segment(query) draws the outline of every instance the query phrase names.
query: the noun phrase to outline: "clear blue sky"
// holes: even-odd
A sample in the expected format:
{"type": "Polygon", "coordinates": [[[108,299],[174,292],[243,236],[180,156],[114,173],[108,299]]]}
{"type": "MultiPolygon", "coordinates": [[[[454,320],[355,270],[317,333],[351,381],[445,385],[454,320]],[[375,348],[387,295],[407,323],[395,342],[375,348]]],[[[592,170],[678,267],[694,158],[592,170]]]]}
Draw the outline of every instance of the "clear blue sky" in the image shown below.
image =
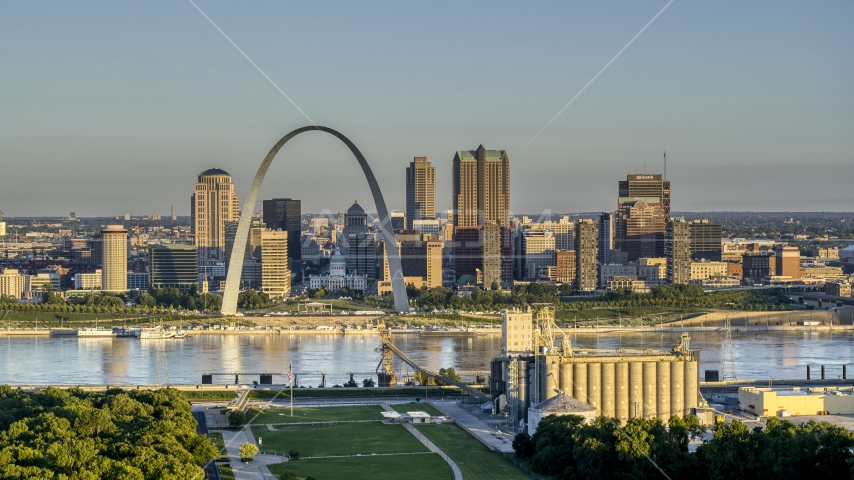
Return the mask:
{"type": "MultiPolygon", "coordinates": [[[[854,2],[696,2],[677,0],[527,149],[533,136],[663,7],[667,1],[619,2],[226,2],[199,0],[199,5],[316,123],[340,130],[358,145],[374,168],[390,208],[404,208],[404,169],[413,156],[427,156],[437,169],[437,208],[450,207],[451,162],[455,149],[507,149],[511,162],[511,208],[516,212],[614,210],[618,180],[630,172],[659,172],[666,148],[675,210],[854,210],[854,2]]],[[[214,165],[233,173],[242,203],[254,173],[267,151],[284,133],[309,123],[187,0],[163,2],[0,2],[0,208],[8,215],[103,215],[167,213],[171,202],[177,214],[186,215],[196,174],[214,165]]],[[[305,134],[287,145],[270,170],[261,196],[302,198],[305,211],[343,210],[355,199],[374,208],[356,162],[319,134],[305,134]]]]}

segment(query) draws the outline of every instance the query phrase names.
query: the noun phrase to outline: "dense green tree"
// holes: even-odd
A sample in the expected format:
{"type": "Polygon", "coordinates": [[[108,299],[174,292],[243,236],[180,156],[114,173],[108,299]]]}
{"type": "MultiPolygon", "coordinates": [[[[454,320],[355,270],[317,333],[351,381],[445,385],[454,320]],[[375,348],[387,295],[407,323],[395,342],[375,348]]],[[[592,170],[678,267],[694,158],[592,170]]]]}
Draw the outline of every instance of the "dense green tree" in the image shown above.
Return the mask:
{"type": "Polygon", "coordinates": [[[119,388],[100,393],[87,393],[78,389],[60,390],[55,387],[29,394],[0,385],[0,478],[23,479],[105,479],[109,480],[202,479],[204,474],[200,466],[216,456],[217,450],[208,439],[196,434],[196,425],[190,411],[190,405],[181,392],[170,390],[122,392],[119,388]]]}

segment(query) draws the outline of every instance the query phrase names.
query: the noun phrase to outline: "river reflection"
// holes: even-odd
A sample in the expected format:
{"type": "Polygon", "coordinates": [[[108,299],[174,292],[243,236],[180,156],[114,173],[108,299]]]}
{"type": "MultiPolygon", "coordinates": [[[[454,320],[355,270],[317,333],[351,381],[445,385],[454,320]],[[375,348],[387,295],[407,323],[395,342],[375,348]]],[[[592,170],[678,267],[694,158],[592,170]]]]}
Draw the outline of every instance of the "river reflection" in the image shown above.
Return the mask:
{"type": "MultiPolygon", "coordinates": [[[[158,359],[168,372],[170,383],[200,383],[202,373],[260,372],[285,373],[291,363],[295,372],[374,372],[379,361],[378,335],[200,335],[185,340],[149,341],[128,338],[24,337],[7,337],[0,340],[0,383],[17,384],[149,384],[154,382],[158,359]]],[[[841,365],[854,363],[854,334],[821,332],[733,332],[734,352],[737,374],[740,379],[805,378],[806,365],[813,366],[814,379],[818,374],[818,365],[827,365],[827,379],[841,378],[841,365]]],[[[454,366],[457,370],[488,373],[489,360],[500,353],[500,337],[496,335],[476,337],[424,337],[408,334],[395,336],[394,343],[420,365],[433,369],[454,366]]],[[[593,348],[669,349],[679,342],[679,332],[624,333],[570,335],[572,345],[593,348]]],[[[691,348],[701,352],[700,371],[719,368],[723,333],[719,332],[692,332],[691,348]]],[[[320,376],[302,375],[300,384],[317,386],[320,376]]],[[[343,375],[327,375],[327,384],[341,383],[348,378],[343,375]]],[[[234,377],[216,377],[216,383],[234,383],[234,377]]],[[[396,368],[401,373],[412,372],[405,364],[396,368]]],[[[258,377],[244,377],[240,383],[250,383],[258,377]]]]}

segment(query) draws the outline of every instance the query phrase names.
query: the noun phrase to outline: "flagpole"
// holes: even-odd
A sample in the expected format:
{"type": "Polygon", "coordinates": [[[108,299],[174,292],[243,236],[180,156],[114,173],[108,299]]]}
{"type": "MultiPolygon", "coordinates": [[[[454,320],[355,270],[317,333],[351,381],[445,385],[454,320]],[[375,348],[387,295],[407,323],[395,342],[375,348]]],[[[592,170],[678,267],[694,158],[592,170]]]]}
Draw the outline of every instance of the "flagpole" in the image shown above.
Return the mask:
{"type": "Polygon", "coordinates": [[[292,371],[292,367],[289,363],[289,372],[290,394],[290,416],[293,417],[293,384],[292,371]]]}

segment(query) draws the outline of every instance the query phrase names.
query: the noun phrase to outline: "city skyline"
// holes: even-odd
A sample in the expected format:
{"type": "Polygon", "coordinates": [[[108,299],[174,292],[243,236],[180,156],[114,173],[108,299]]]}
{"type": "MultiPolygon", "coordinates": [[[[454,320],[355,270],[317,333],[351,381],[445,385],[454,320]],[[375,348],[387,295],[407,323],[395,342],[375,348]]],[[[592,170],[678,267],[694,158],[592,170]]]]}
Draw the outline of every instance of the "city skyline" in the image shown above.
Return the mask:
{"type": "MultiPolygon", "coordinates": [[[[854,43],[846,28],[854,17],[854,6],[846,3],[780,4],[772,13],[757,5],[728,4],[721,7],[673,2],[533,143],[531,139],[665,4],[506,6],[342,6],[333,12],[321,5],[293,7],[265,5],[248,12],[213,1],[197,5],[316,122],[346,133],[366,150],[391,206],[402,209],[406,200],[400,172],[414,156],[428,156],[437,170],[437,212],[449,208],[452,152],[484,145],[500,145],[514,158],[512,211],[595,211],[610,207],[609,187],[615,174],[661,171],[662,152],[667,149],[676,211],[847,211],[854,196],[844,182],[854,157],[852,106],[854,71],[845,61],[854,43]],[[451,34],[464,27],[482,40],[468,41],[451,34]],[[465,69],[495,72],[489,75],[447,75],[465,69]],[[361,25],[384,27],[355,29],[346,24],[355,17],[361,25]],[[353,66],[351,76],[335,75],[340,66],[353,66]],[[412,36],[415,18],[424,31],[412,36]],[[330,31],[319,43],[315,31],[330,31]],[[503,38],[493,31],[513,32],[503,38]]],[[[0,55],[4,62],[0,146],[4,164],[2,209],[10,216],[60,215],[71,206],[81,215],[116,215],[111,209],[165,212],[174,203],[177,215],[187,215],[183,180],[213,166],[232,172],[239,197],[247,193],[252,169],[276,138],[307,121],[191,4],[172,4],[149,10],[133,5],[108,5],[95,11],[66,5],[41,6],[8,4],[0,21],[0,40],[23,47],[0,55]],[[131,18],[139,20],[129,32],[117,30],[131,18]]],[[[316,138],[295,143],[283,164],[300,165],[296,175],[281,167],[272,169],[261,198],[300,197],[306,211],[320,211],[367,195],[354,167],[331,142],[316,138]],[[316,195],[317,185],[326,186],[326,195],[316,195]]]]}

